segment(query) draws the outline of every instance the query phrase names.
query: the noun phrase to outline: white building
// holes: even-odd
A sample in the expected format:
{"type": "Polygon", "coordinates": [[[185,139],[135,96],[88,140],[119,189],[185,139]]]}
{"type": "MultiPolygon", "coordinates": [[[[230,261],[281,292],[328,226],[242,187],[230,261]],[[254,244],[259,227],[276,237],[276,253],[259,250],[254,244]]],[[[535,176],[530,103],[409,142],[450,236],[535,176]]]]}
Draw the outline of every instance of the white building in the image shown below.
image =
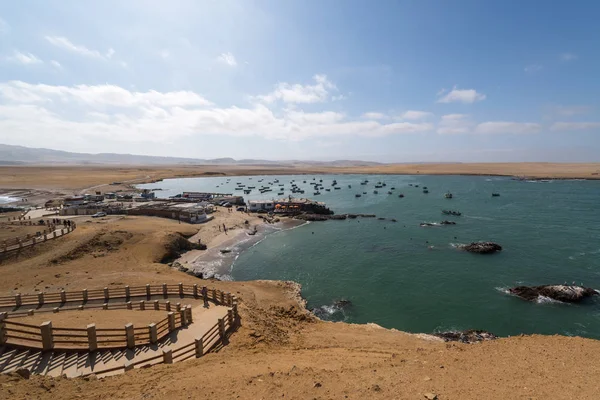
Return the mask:
{"type": "Polygon", "coordinates": [[[274,201],[270,200],[252,200],[248,202],[248,211],[253,212],[258,212],[259,210],[272,211],[274,208],[274,201]]]}

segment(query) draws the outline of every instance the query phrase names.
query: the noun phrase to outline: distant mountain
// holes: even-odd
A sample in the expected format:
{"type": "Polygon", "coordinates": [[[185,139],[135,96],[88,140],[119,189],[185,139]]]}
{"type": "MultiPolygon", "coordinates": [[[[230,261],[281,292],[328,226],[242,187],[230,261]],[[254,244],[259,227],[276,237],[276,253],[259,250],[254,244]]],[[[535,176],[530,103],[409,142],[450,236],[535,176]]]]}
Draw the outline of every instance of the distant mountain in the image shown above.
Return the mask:
{"type": "Polygon", "coordinates": [[[248,165],[289,166],[296,164],[305,164],[329,166],[356,166],[375,165],[379,163],[344,160],[328,162],[310,161],[275,161],[251,159],[236,160],[232,158],[203,159],[172,157],[150,156],[125,154],[107,153],[92,154],[88,153],[77,153],[57,150],[0,144],[0,165],[30,165],[34,164],[41,165],[160,165],[248,165]]]}

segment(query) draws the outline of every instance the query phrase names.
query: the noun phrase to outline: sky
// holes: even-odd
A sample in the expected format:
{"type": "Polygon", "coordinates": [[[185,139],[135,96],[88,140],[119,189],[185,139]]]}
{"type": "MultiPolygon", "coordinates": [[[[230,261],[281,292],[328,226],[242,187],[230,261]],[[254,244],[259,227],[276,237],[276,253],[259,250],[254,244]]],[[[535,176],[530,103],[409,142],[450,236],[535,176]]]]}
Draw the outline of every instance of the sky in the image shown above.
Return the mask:
{"type": "Polygon", "coordinates": [[[596,0],[398,0],[394,1],[322,0],[168,0],[88,1],[70,0],[22,0],[0,2],[0,143],[81,152],[106,152],[203,158],[332,160],[355,159],[384,162],[463,162],[532,161],[577,162],[600,161],[600,2],[596,0]]]}

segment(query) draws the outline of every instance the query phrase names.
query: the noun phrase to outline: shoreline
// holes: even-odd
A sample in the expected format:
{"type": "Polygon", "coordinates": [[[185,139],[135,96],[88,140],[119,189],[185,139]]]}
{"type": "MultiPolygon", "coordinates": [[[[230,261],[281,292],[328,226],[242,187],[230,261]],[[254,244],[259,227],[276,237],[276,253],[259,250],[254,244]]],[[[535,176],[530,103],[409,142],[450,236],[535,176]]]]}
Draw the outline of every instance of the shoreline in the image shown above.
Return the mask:
{"type": "Polygon", "coordinates": [[[270,235],[296,228],[307,224],[307,221],[302,221],[284,217],[280,222],[270,224],[263,221],[248,228],[256,228],[256,234],[252,235],[248,234],[249,229],[238,229],[231,231],[234,234],[230,236],[222,233],[213,237],[213,239],[206,243],[208,247],[206,250],[190,250],[174,261],[179,263],[182,267],[187,268],[186,273],[205,279],[213,279],[231,281],[235,281],[231,275],[235,262],[241,254],[260,243],[270,235]],[[226,253],[220,250],[228,250],[226,253]]]}

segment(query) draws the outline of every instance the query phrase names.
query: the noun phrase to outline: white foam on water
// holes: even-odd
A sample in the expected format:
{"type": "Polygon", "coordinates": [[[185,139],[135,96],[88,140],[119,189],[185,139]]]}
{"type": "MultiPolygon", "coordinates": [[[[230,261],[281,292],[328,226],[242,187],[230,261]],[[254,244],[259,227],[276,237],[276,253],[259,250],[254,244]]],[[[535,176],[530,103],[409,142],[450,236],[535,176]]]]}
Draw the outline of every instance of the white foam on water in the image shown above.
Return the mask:
{"type": "Polygon", "coordinates": [[[495,291],[496,290],[505,294],[512,295],[513,295],[512,292],[511,294],[508,287],[495,287],[495,291]]]}
{"type": "Polygon", "coordinates": [[[8,196],[0,196],[0,204],[15,202],[19,200],[19,199],[8,196]]]}
{"type": "Polygon", "coordinates": [[[538,296],[537,300],[536,298],[536,303],[541,304],[566,304],[562,302],[545,296],[539,295],[538,296]]]}

